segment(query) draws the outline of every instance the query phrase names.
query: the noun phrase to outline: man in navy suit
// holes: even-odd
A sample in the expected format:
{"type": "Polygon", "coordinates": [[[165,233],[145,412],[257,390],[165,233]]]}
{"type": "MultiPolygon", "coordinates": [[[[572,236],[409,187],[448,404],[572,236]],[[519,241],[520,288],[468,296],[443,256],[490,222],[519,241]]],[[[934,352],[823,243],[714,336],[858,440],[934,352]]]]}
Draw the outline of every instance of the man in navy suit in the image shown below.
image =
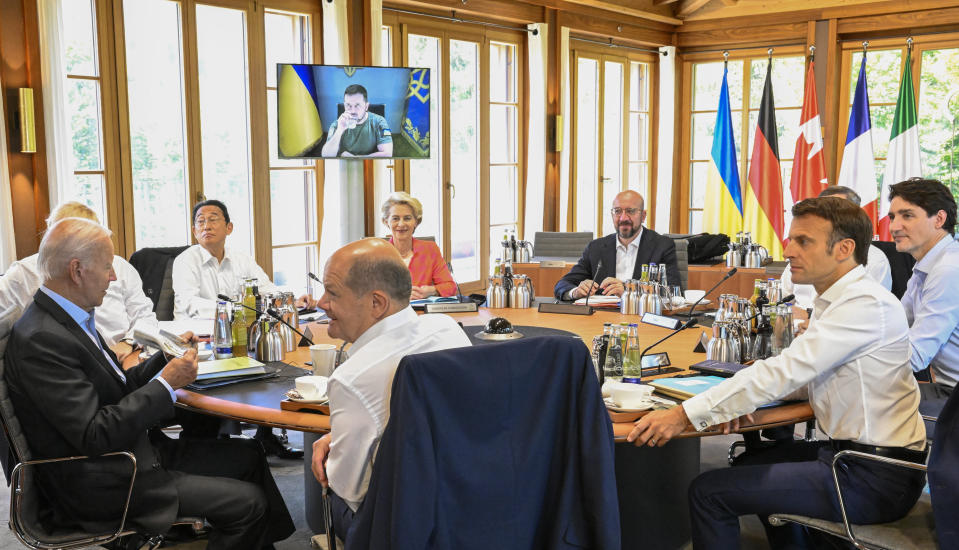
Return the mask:
{"type": "Polygon", "coordinates": [[[120,456],[98,456],[113,451],[131,451],[136,459],[136,474],[126,520],[148,534],[164,534],[176,516],[202,516],[210,522],[209,549],[257,549],[287,537],[295,528],[271,475],[262,450],[254,440],[172,440],[150,428],[173,417],[175,390],[194,381],[197,371],[196,352],[190,349],[180,358],[168,359],[161,353],[126,371],[95,328],[95,312],[114,277],[111,232],[93,221],[69,217],[50,227],[40,246],[38,265],[44,280],[32,303],[12,329],[5,357],[9,395],[35,459],[85,455],[97,458],[51,464],[37,471],[38,484],[53,506],[57,524],[75,524],[87,529],[114,528],[128,492],[132,465],[120,456]]]}
{"type": "Polygon", "coordinates": [[[651,263],[666,264],[668,285],[681,285],[681,279],[676,259],[675,244],[673,240],[643,226],[646,216],[643,197],[635,191],[629,190],[617,194],[612,203],[611,215],[617,232],[589,242],[579,262],[555,285],[554,296],[561,300],[574,300],[595,293],[619,296],[624,292],[624,280],[640,278],[642,265],[651,263]]]}

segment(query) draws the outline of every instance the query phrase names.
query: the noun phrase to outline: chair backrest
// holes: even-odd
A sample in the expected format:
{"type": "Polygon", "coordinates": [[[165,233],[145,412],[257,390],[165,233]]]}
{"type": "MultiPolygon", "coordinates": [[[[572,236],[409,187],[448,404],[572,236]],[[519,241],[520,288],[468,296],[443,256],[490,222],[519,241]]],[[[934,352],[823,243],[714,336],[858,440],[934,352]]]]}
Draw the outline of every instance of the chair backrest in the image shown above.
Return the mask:
{"type": "Polygon", "coordinates": [[[533,247],[533,257],[539,259],[562,259],[570,261],[576,261],[582,256],[587,244],[593,240],[593,232],[535,232],[533,247]]]}
{"type": "MultiPolygon", "coordinates": [[[[14,465],[32,459],[27,441],[16,415],[10,398],[5,376],[5,358],[6,348],[13,325],[19,319],[21,311],[15,307],[0,313],[0,427],[2,427],[2,442],[0,442],[0,456],[8,484],[14,465]]],[[[18,499],[19,517],[18,526],[28,530],[28,535],[38,540],[44,539],[51,516],[51,510],[45,503],[41,493],[35,485],[32,468],[21,469],[18,491],[14,490],[13,498],[18,499]]]]}
{"type": "Polygon", "coordinates": [[[174,298],[172,283],[172,269],[175,258],[189,247],[175,247],[145,248],[133,253],[129,260],[141,277],[145,295],[154,302],[154,311],[159,321],[173,320],[174,298]]]}
{"type": "MultiPolygon", "coordinates": [[[[385,104],[378,104],[370,103],[369,106],[368,111],[381,116],[385,117],[385,104]]],[[[345,112],[345,108],[343,103],[337,103],[337,119],[345,112]]]]}
{"type": "MultiPolygon", "coordinates": [[[[680,282],[682,290],[688,289],[688,240],[679,238],[673,238],[676,249],[677,266],[680,273],[681,282],[680,282]]],[[[676,283],[670,282],[670,286],[676,283]]]]}
{"type": "Polygon", "coordinates": [[[889,262],[890,266],[892,281],[892,286],[891,291],[897,298],[901,299],[906,289],[908,281],[912,274],[912,269],[916,262],[912,255],[904,252],[897,251],[894,242],[880,241],[873,241],[872,244],[881,250],[886,256],[889,262]]]}
{"type": "Polygon", "coordinates": [[[937,540],[940,548],[959,548],[959,524],[956,520],[959,509],[959,391],[953,391],[938,416],[928,464],[928,482],[934,517],[937,540]]]}
{"type": "Polygon", "coordinates": [[[422,548],[546,548],[550,541],[565,540],[571,547],[620,548],[619,519],[611,425],[586,346],[576,338],[552,336],[406,356],[395,373],[390,400],[390,419],[375,457],[369,490],[346,539],[346,548],[422,548]]]}

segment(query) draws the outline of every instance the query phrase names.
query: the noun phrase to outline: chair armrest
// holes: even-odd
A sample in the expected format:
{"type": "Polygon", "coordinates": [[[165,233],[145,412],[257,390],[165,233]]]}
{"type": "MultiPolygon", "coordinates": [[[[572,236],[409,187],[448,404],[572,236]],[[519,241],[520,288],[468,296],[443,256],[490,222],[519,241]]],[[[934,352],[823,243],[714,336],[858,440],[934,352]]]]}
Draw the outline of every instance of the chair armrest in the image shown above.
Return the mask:
{"type": "Polygon", "coordinates": [[[848,518],[840,484],[838,476],[838,467],[840,462],[846,458],[859,458],[892,465],[914,470],[927,471],[927,465],[903,460],[890,458],[862,452],[849,450],[842,450],[834,455],[831,468],[834,482],[837,492],[843,522],[848,538],[856,548],[865,549],[866,547],[855,538],[848,518]]]}
{"type": "Polygon", "coordinates": [[[18,538],[25,532],[23,525],[23,519],[20,515],[21,510],[20,501],[23,496],[23,490],[21,476],[26,467],[62,462],[82,460],[89,460],[109,456],[124,456],[131,462],[132,470],[127,494],[123,508],[123,512],[118,529],[115,533],[99,542],[95,542],[91,544],[97,544],[118,538],[123,533],[137,471],[137,460],[131,452],[125,451],[116,451],[102,454],[96,457],[84,456],[76,456],[47,459],[42,459],[26,461],[16,464],[11,473],[10,480],[11,487],[10,498],[11,526],[18,538]]]}

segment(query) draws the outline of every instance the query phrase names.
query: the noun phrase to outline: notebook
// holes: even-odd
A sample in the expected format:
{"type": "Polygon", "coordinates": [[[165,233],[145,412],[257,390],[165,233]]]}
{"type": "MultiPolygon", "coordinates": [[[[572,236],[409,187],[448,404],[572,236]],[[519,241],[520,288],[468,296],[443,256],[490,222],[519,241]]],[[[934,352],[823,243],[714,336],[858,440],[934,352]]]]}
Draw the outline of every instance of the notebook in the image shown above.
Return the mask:
{"type": "Polygon", "coordinates": [[[226,377],[238,377],[263,374],[267,372],[264,364],[250,357],[234,357],[232,358],[200,362],[198,365],[197,381],[202,381],[226,377]]]}
{"type": "Polygon", "coordinates": [[[740,363],[717,361],[718,360],[705,360],[690,366],[689,369],[703,373],[705,375],[711,375],[726,378],[731,377],[739,371],[748,367],[748,365],[744,365],[740,363]]]}
{"type": "Polygon", "coordinates": [[[690,377],[657,379],[649,382],[659,393],[681,400],[688,399],[713,387],[724,381],[726,379],[716,376],[694,376],[690,377]]]}

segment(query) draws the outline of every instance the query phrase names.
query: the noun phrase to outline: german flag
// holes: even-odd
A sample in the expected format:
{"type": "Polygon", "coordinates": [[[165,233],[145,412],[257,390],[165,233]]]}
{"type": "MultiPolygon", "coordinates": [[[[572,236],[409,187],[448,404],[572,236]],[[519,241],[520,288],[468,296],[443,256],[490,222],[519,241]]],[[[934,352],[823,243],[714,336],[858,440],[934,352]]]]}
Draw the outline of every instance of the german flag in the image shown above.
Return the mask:
{"type": "Polygon", "coordinates": [[[767,69],[752,151],[744,200],[744,228],[752,233],[753,241],[768,248],[770,256],[775,259],[782,259],[784,234],[783,191],[774,104],[771,80],[771,57],[767,69]]]}

